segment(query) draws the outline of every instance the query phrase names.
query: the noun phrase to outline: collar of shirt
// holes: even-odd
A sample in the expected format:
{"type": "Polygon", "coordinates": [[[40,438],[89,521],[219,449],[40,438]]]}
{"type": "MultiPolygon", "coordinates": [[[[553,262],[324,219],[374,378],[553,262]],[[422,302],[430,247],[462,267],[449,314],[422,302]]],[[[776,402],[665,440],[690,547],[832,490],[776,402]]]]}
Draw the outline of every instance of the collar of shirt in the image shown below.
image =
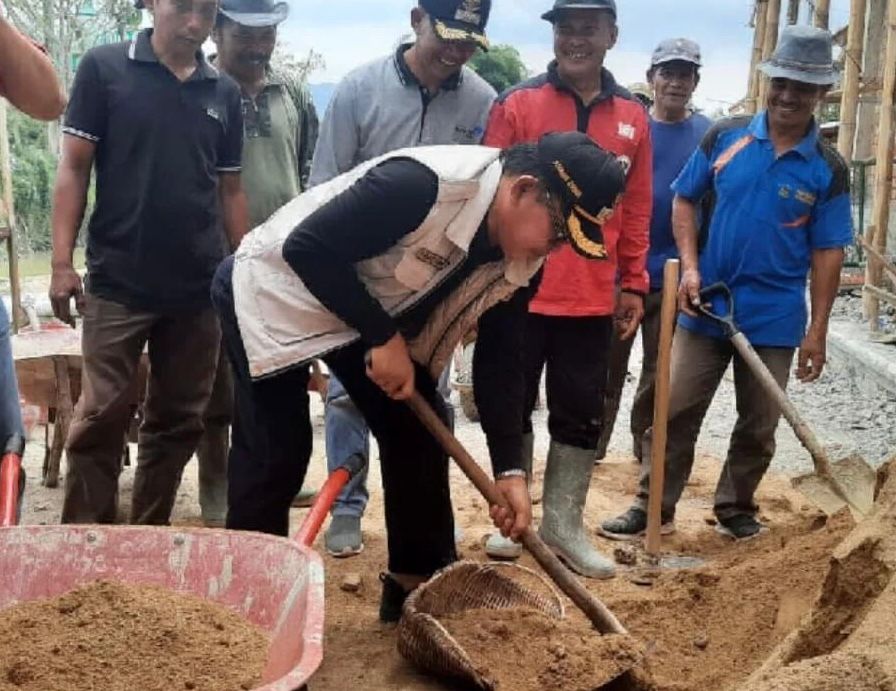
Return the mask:
{"type": "MultiPolygon", "coordinates": [[[[153,29],[149,28],[139,32],[130,45],[127,56],[132,60],[139,62],[160,64],[151,43],[153,29]]],[[[200,49],[196,53],[197,69],[189,80],[200,78],[204,79],[217,80],[219,76],[219,71],[207,61],[200,49]]]]}
{"type": "MultiPolygon", "coordinates": [[[[590,103],[584,105],[589,106],[599,103],[612,97],[623,93],[611,72],[605,68],[601,66],[601,90],[597,95],[590,103]]],[[[547,70],[548,82],[554,86],[557,90],[566,92],[581,100],[578,94],[568,85],[563,80],[559,73],[557,60],[554,60],[549,63],[547,70]]]]}
{"type": "MultiPolygon", "coordinates": [[[[817,154],[817,147],[819,135],[819,131],[817,123],[813,117],[810,129],[804,138],[788,152],[792,151],[797,153],[806,160],[809,160],[817,154]]],[[[770,143],[770,135],[768,130],[767,115],[767,111],[762,111],[753,118],[748,128],[749,133],[757,140],[766,141],[770,143]]]]}
{"type": "MultiPolygon", "coordinates": [[[[283,88],[286,84],[286,77],[282,72],[275,70],[270,64],[265,67],[265,82],[259,94],[259,95],[271,87],[283,88]]],[[[218,58],[218,54],[211,54],[208,59],[208,62],[215,70],[222,69],[217,66],[218,58]]],[[[237,84],[240,88],[243,99],[250,98],[242,93],[242,88],[238,81],[237,84]]]]}
{"type": "MultiPolygon", "coordinates": [[[[395,53],[393,62],[401,83],[405,86],[415,85],[422,90],[426,90],[413,73],[407,63],[404,54],[413,44],[409,43],[404,43],[399,46],[395,53]]],[[[463,80],[462,69],[444,81],[440,86],[440,90],[444,90],[451,91],[459,88],[463,80]]]]}

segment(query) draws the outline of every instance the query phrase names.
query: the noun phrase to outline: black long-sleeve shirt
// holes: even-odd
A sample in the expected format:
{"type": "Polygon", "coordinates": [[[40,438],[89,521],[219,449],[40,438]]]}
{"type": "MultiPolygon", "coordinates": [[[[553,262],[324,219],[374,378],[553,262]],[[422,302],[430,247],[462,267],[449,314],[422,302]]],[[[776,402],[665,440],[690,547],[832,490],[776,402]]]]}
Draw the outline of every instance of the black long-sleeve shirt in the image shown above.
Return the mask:
{"type": "MultiPolygon", "coordinates": [[[[362,340],[372,347],[382,345],[399,331],[407,340],[418,334],[437,305],[449,295],[481,265],[502,259],[501,250],[490,245],[485,223],[478,229],[463,263],[433,291],[401,314],[392,318],[370,294],[356,273],[355,263],[380,255],[419,227],[435,203],[439,180],[431,170],[412,159],[391,159],[371,169],[352,186],[310,215],[291,233],[284,244],[282,257],[323,305],[360,333],[362,340]]],[[[497,304],[480,318],[473,373],[477,404],[495,472],[521,467],[523,417],[524,411],[523,336],[529,300],[534,293],[536,280],[529,288],[518,290],[508,301],[497,304]]]]}

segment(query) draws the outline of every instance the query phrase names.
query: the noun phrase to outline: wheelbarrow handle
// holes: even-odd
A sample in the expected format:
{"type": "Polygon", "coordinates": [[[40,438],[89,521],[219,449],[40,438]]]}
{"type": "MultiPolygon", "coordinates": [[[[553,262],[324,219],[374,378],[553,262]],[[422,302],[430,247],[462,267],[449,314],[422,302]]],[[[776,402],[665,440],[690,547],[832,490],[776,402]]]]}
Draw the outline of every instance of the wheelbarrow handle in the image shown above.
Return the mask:
{"type": "Polygon", "coordinates": [[[313,543],[334,502],[348,482],[364,470],[366,463],[359,456],[353,456],[346,461],[344,465],[331,473],[319,491],[308,513],[302,523],[294,539],[303,546],[310,547],[313,543]]]}
{"type": "Polygon", "coordinates": [[[25,439],[20,435],[13,435],[6,444],[0,465],[0,527],[9,527],[14,526],[18,523],[19,503],[23,478],[22,461],[25,445],[25,439]]]}
{"type": "MultiPolygon", "coordinates": [[[[547,546],[531,527],[523,533],[522,543],[544,570],[558,586],[590,620],[597,630],[603,633],[626,634],[626,630],[613,613],[578,581],[547,546]]],[[[415,414],[449,455],[456,461],[459,467],[490,504],[507,508],[507,503],[493,482],[445,425],[425,399],[416,390],[406,402],[415,414]]]]}

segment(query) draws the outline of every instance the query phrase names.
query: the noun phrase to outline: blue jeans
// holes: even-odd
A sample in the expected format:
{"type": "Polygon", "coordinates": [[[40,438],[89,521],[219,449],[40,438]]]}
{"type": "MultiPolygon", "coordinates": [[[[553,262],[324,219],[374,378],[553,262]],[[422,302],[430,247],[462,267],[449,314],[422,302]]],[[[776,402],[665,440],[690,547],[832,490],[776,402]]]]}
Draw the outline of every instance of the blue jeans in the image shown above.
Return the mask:
{"type": "MultiPolygon", "coordinates": [[[[349,459],[356,455],[364,461],[365,470],[353,478],[345,487],[333,505],[331,512],[332,516],[343,515],[362,517],[369,499],[367,484],[369,457],[369,432],[365,419],[346,392],[341,382],[332,373],[328,385],[325,413],[325,434],[328,475],[338,469],[349,459]]],[[[450,394],[449,378],[450,367],[447,367],[438,380],[438,391],[444,400],[451,429],[454,430],[454,409],[449,400],[450,394]]]]}
{"type": "Polygon", "coordinates": [[[0,452],[12,435],[24,436],[24,429],[22,420],[19,395],[11,346],[11,340],[10,319],[3,301],[0,299],[0,452]]]}

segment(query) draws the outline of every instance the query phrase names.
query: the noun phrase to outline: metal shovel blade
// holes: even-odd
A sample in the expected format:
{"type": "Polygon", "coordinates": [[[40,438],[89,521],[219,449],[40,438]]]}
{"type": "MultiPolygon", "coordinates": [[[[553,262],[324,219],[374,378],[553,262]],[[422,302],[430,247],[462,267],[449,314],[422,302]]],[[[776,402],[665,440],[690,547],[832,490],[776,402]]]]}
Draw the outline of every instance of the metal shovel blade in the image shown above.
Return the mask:
{"type": "Polygon", "coordinates": [[[875,470],[857,453],[830,463],[832,479],[816,473],[811,473],[792,479],[793,486],[803,494],[827,515],[833,515],[848,506],[856,520],[860,520],[867,516],[874,504],[874,493],[877,479],[875,470]],[[847,500],[838,494],[837,487],[847,500]]]}

